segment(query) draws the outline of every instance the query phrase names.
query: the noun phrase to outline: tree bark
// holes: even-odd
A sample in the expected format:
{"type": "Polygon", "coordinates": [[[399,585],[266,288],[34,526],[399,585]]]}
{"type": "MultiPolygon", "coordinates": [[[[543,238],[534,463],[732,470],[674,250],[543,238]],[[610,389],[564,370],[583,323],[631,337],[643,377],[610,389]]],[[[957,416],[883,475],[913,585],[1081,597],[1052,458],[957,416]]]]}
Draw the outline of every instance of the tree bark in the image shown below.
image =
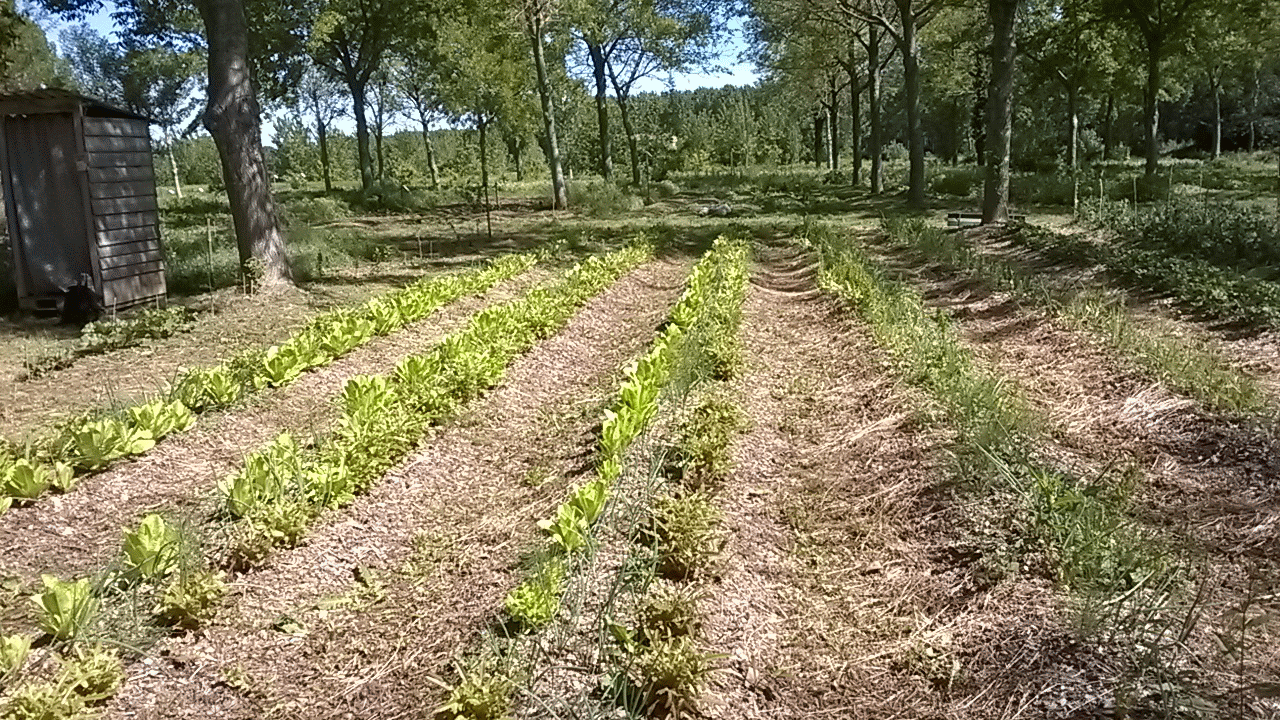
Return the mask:
{"type": "Polygon", "coordinates": [[[542,20],[534,9],[529,9],[526,15],[537,79],[537,84],[546,135],[548,160],[552,177],[553,207],[558,210],[568,209],[567,191],[557,138],[553,103],[544,53],[542,20]]]}
{"type": "Polygon", "coordinates": [[[1222,144],[1222,123],[1221,100],[1221,83],[1219,79],[1215,77],[1211,84],[1214,101],[1214,131],[1211,157],[1216,160],[1220,157],[1222,144]]]}
{"type": "Polygon", "coordinates": [[[1067,94],[1069,130],[1068,164],[1073,174],[1078,170],[1079,124],[1078,97],[1078,90],[1074,87],[1069,87],[1067,94]]]}
{"type": "Polygon", "coordinates": [[[292,275],[274,201],[271,192],[261,140],[260,108],[251,80],[248,58],[248,32],[242,0],[196,0],[196,6],[202,18],[208,40],[208,99],[202,122],[214,139],[220,156],[242,269],[256,262],[261,273],[258,281],[265,289],[292,284],[292,275]]]}
{"type": "Polygon", "coordinates": [[[826,139],[826,127],[825,129],[826,116],[825,109],[820,109],[814,116],[814,151],[815,167],[822,167],[827,160],[825,156],[825,151],[827,147],[826,139]]]}
{"type": "Polygon", "coordinates": [[[637,136],[629,114],[628,97],[626,93],[618,92],[616,87],[615,92],[625,133],[627,137],[628,149],[632,175],[632,185],[638,187],[642,184],[637,136]]]}
{"type": "Polygon", "coordinates": [[[175,187],[175,193],[178,198],[183,198],[183,192],[174,150],[174,142],[167,128],[164,134],[167,146],[167,152],[175,187]]]}
{"type": "Polygon", "coordinates": [[[489,181],[489,177],[487,155],[487,132],[488,122],[487,118],[482,117],[477,121],[477,126],[479,137],[480,154],[481,176],[481,185],[487,199],[489,181]]]}
{"type": "Polygon", "coordinates": [[[324,119],[318,116],[317,121],[317,132],[324,183],[326,192],[332,192],[331,167],[327,134],[327,124],[324,119]]]}
{"type": "Polygon", "coordinates": [[[854,54],[851,47],[849,61],[849,73],[851,112],[851,136],[850,141],[852,153],[852,184],[856,186],[860,183],[862,164],[861,111],[860,100],[860,79],[854,54]]]}
{"type": "Polygon", "coordinates": [[[1160,83],[1160,55],[1159,44],[1153,40],[1148,40],[1147,59],[1147,80],[1144,94],[1145,156],[1145,174],[1149,179],[1158,173],[1159,153],[1158,128],[1159,119],[1158,94],[1160,83]]]}
{"type": "Polygon", "coordinates": [[[612,146],[611,141],[607,103],[606,70],[606,63],[602,46],[588,42],[587,47],[592,63],[595,86],[595,100],[597,116],[599,140],[599,171],[605,180],[611,179],[613,171],[612,146]]]}
{"type": "Polygon", "coordinates": [[[839,97],[836,78],[834,71],[829,78],[829,113],[831,170],[838,173],[840,152],[839,117],[839,97]]]}
{"type": "Polygon", "coordinates": [[[358,160],[361,175],[362,189],[367,192],[372,188],[373,182],[372,160],[370,152],[369,129],[365,109],[367,104],[366,85],[363,81],[356,80],[348,83],[352,95],[353,111],[356,125],[358,160]]]}
{"type": "Polygon", "coordinates": [[[1018,0],[989,0],[988,7],[993,29],[992,52],[992,68],[988,94],[987,131],[988,144],[982,220],[983,224],[1008,221],[1008,200],[1010,180],[1010,162],[1014,72],[1016,46],[1015,25],[1018,0]]]}
{"type": "Polygon", "coordinates": [[[872,194],[879,194],[883,192],[883,124],[880,107],[880,91],[881,75],[879,54],[880,44],[880,29],[872,24],[869,28],[867,51],[869,72],[868,99],[870,118],[870,138],[871,172],[870,185],[872,194]]]}
{"type": "Polygon", "coordinates": [[[422,118],[421,126],[426,156],[432,190],[439,189],[439,175],[438,168],[435,156],[433,143],[430,134],[429,122],[422,118]]]}
{"type": "Polygon", "coordinates": [[[1109,93],[1107,97],[1107,101],[1103,126],[1103,161],[1111,160],[1113,141],[1114,93],[1109,93]]]}
{"type": "Polygon", "coordinates": [[[925,140],[923,131],[919,55],[916,21],[913,10],[913,0],[896,0],[901,22],[900,49],[903,59],[910,161],[908,203],[915,207],[923,207],[925,199],[925,140]]]}

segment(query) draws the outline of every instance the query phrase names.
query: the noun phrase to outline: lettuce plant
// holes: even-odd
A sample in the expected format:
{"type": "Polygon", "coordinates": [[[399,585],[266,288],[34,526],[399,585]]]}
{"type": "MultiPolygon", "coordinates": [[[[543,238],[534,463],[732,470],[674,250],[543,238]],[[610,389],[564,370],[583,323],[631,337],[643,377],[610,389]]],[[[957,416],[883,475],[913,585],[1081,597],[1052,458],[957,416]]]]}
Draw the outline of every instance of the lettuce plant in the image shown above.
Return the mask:
{"type": "Polygon", "coordinates": [[[20,502],[33,500],[39,497],[49,488],[53,481],[53,476],[49,467],[22,457],[5,469],[3,477],[3,492],[11,498],[20,502]]]}
{"type": "Polygon", "coordinates": [[[197,411],[230,406],[240,397],[242,385],[228,368],[220,366],[210,368],[190,370],[179,381],[175,391],[176,397],[188,407],[197,411]]]}
{"type": "Polygon", "coordinates": [[[374,334],[381,336],[386,335],[402,326],[403,322],[398,305],[391,300],[379,298],[367,303],[365,307],[368,318],[372,323],[374,334]]]}
{"type": "Polygon", "coordinates": [[[104,418],[97,421],[86,422],[72,432],[72,440],[74,444],[77,464],[89,470],[101,469],[114,460],[119,458],[143,453],[154,447],[155,441],[152,432],[132,426],[126,422],[113,418],[104,418]]]}
{"type": "Polygon", "coordinates": [[[283,346],[271,346],[266,352],[262,360],[261,374],[254,378],[254,383],[257,388],[270,387],[279,387],[292,383],[307,369],[307,358],[299,353],[297,347],[291,344],[287,344],[283,346]]]}
{"type": "Polygon", "coordinates": [[[179,557],[180,539],[177,530],[171,526],[158,514],[149,514],[140,523],[136,530],[126,531],[123,544],[123,550],[126,557],[128,575],[148,580],[153,580],[167,576],[176,568],[179,557]]]}
{"type": "Polygon", "coordinates": [[[92,592],[88,578],[72,582],[65,582],[52,575],[42,575],[43,592],[32,597],[32,601],[40,611],[39,623],[42,630],[57,640],[67,640],[75,637],[85,629],[97,611],[98,601],[92,592]]]}
{"type": "Polygon", "coordinates": [[[14,674],[23,667],[30,650],[32,638],[21,634],[0,637],[0,681],[14,674]]]}
{"type": "Polygon", "coordinates": [[[233,518],[244,518],[260,506],[276,501],[283,496],[289,483],[297,479],[302,469],[302,460],[298,446],[289,433],[282,433],[267,447],[246,457],[244,465],[238,472],[222,483],[220,488],[225,497],[225,507],[233,518]]]}
{"type": "Polygon", "coordinates": [[[128,413],[133,423],[137,428],[150,432],[154,439],[159,439],[175,432],[181,432],[190,428],[196,420],[190,409],[179,400],[168,402],[160,398],[148,403],[129,408],[128,413]]]}

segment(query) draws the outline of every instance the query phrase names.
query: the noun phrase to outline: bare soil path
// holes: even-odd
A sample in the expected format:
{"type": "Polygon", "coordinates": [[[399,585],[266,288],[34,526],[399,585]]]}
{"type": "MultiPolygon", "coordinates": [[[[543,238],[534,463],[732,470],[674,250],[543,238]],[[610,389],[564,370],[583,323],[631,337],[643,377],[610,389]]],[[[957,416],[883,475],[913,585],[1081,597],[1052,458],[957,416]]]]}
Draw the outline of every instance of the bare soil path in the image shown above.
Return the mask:
{"type": "Polygon", "coordinates": [[[945,718],[1060,717],[1051,703],[1076,703],[1095,694],[1087,671],[1099,661],[1077,650],[1057,611],[1056,592],[1045,582],[1029,577],[991,583],[970,547],[966,529],[972,527],[976,501],[948,486],[945,450],[947,429],[930,424],[927,399],[899,386],[888,371],[886,357],[849,312],[814,290],[813,258],[776,246],[761,253],[762,267],[748,294],[743,325],[747,364],[741,401],[753,425],[734,447],[734,470],[720,499],[731,537],[720,565],[723,577],[705,602],[709,651],[729,655],[713,689],[709,713],[714,718],[945,718]]]}
{"type": "Polygon", "coordinates": [[[537,267],[482,294],[460,299],[419,322],[384,337],[378,337],[332,363],[309,372],[287,387],[254,394],[244,407],[200,417],[192,429],[168,439],[143,456],[84,479],[69,495],[49,496],[27,508],[15,508],[0,517],[0,576],[16,576],[31,584],[44,572],[72,578],[98,571],[119,551],[121,529],[146,512],[159,511],[183,516],[197,523],[210,511],[215,482],[239,465],[247,452],[257,449],[285,430],[301,435],[327,431],[340,412],[333,400],[351,375],[390,372],[401,358],[425,350],[454,330],[461,328],[472,314],[487,306],[508,300],[550,276],[550,269],[537,267]]]}
{"type": "Polygon", "coordinates": [[[457,422],[441,429],[367,495],[317,528],[304,546],[279,554],[274,565],[243,577],[229,606],[201,636],[165,640],[160,653],[134,665],[107,715],[116,718],[376,718],[425,717],[442,694],[427,678],[449,678],[448,663],[498,617],[504,593],[516,584],[518,556],[536,540],[535,520],[549,513],[572,478],[592,470],[588,463],[599,413],[626,360],[642,350],[679,294],[690,263],[681,259],[655,261],[628,275],[585,306],[561,332],[515,362],[502,384],[457,422]],[[286,615],[293,633],[272,629],[286,615]]]}

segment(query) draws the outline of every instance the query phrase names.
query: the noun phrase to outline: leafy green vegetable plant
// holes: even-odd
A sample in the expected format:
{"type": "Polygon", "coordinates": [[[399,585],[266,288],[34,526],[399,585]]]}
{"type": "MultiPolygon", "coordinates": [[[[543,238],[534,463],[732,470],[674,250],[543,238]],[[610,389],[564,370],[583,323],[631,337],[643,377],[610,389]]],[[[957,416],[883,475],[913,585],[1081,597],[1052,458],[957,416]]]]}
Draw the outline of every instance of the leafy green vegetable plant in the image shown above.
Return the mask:
{"type": "Polygon", "coordinates": [[[534,572],[504,598],[507,615],[525,631],[534,631],[548,624],[558,613],[560,605],[560,597],[565,569],[563,561],[559,556],[547,556],[537,567],[534,572]]]}
{"type": "Polygon", "coordinates": [[[113,418],[104,418],[99,420],[86,422],[72,432],[71,438],[75,448],[77,465],[91,471],[100,469],[119,458],[143,453],[155,446],[155,439],[150,431],[135,427],[124,421],[113,418]]]}
{"type": "Polygon", "coordinates": [[[15,674],[24,666],[30,650],[32,638],[26,635],[17,634],[0,637],[0,680],[4,680],[15,674]]]}
{"type": "Polygon", "coordinates": [[[92,592],[89,579],[82,579],[74,582],[62,581],[51,575],[42,575],[42,582],[45,588],[43,592],[32,597],[32,601],[40,611],[39,623],[42,630],[54,638],[60,640],[67,640],[75,637],[83,631],[95,616],[99,602],[92,592]]]}
{"type": "Polygon", "coordinates": [[[225,574],[216,570],[203,569],[176,575],[163,590],[153,612],[161,623],[182,630],[195,630],[211,619],[226,592],[225,574]]]}
{"type": "Polygon", "coordinates": [[[54,476],[49,467],[25,458],[21,458],[5,469],[3,477],[3,493],[18,502],[33,500],[41,496],[52,484],[54,480],[54,476]]]}
{"type": "Polygon", "coordinates": [[[194,424],[195,418],[190,409],[179,400],[168,401],[158,399],[145,404],[129,408],[128,413],[135,427],[150,433],[156,440],[173,433],[187,430],[194,424]]]}
{"type": "Polygon", "coordinates": [[[136,530],[125,532],[123,548],[126,559],[128,574],[146,580],[153,580],[165,577],[175,570],[179,559],[180,539],[178,531],[157,514],[149,514],[140,523],[136,530]]]}
{"type": "Polygon", "coordinates": [[[211,368],[191,370],[184,374],[175,387],[175,397],[192,410],[201,411],[227,407],[239,399],[243,386],[228,367],[216,366],[211,368]]]}

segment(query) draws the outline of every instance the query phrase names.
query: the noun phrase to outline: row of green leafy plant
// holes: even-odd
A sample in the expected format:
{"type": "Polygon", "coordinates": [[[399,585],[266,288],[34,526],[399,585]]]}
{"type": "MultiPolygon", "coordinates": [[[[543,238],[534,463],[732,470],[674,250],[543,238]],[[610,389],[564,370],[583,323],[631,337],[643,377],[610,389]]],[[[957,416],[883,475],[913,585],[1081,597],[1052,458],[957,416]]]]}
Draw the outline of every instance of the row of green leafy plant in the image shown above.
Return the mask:
{"type": "Polygon", "coordinates": [[[223,568],[243,572],[261,563],[274,548],[295,546],[321,511],[347,505],[407,453],[431,424],[440,423],[501,379],[508,364],[539,341],[558,330],[582,304],[653,254],[650,244],[642,239],[621,250],[582,261],[553,282],[539,286],[518,299],[477,313],[465,328],[449,336],[430,351],[404,359],[390,376],[358,376],[348,381],[338,399],[344,411],[333,432],[311,447],[303,447],[285,432],[263,449],[248,455],[242,468],[218,485],[222,498],[220,518],[226,557],[190,556],[200,541],[187,538],[158,515],[150,515],[125,535],[123,571],[108,570],[101,579],[66,581],[46,575],[44,592],[35,597],[41,631],[56,641],[71,642],[92,626],[104,600],[118,599],[120,588],[141,586],[152,600],[152,614],[157,624],[183,630],[194,629],[211,616],[225,591],[223,568]]]}
{"type": "Polygon", "coordinates": [[[274,546],[293,546],[303,535],[312,519],[324,510],[344,506],[367,488],[410,449],[431,424],[442,421],[502,379],[508,363],[560,328],[580,306],[626,272],[651,256],[652,248],[643,240],[607,255],[588,258],[556,280],[533,289],[519,299],[481,311],[461,330],[449,336],[428,352],[405,358],[389,376],[357,376],[346,383],[339,399],[343,411],[332,433],[310,448],[301,447],[289,434],[282,434],[266,448],[247,457],[244,466],[221,484],[225,516],[231,521],[228,565],[239,570],[259,564],[274,546]]]}
{"type": "Polygon", "coordinates": [[[19,376],[18,381],[33,380],[54,371],[68,368],[81,358],[137,346],[151,340],[163,339],[189,330],[195,325],[199,313],[189,308],[177,305],[166,307],[147,307],[129,316],[91,322],[85,325],[73,345],[31,358],[24,361],[24,372],[19,376]]]}
{"type": "Polygon", "coordinates": [[[167,398],[157,398],[115,413],[97,413],[62,424],[57,430],[25,449],[8,448],[7,459],[1,466],[0,511],[14,503],[29,504],[50,489],[68,492],[80,476],[102,470],[116,460],[148,452],[164,436],[189,429],[195,423],[195,414],[228,408],[252,392],[286,386],[311,369],[327,364],[377,336],[386,335],[424,318],[450,302],[487,290],[497,283],[524,272],[540,260],[540,253],[503,256],[483,267],[455,275],[425,279],[369,301],[356,308],[335,310],[318,316],[283,343],[268,348],[246,351],[219,365],[189,370],[178,378],[167,398]]]}
{"type": "Polygon", "coordinates": [[[551,518],[538,522],[549,542],[532,552],[522,582],[505,596],[504,606],[511,635],[497,638],[510,646],[497,657],[487,657],[474,663],[469,671],[460,669],[461,681],[450,687],[446,701],[436,712],[437,719],[505,717],[511,710],[516,683],[513,656],[518,656],[521,638],[533,638],[530,648],[538,646],[537,638],[562,612],[562,599],[570,584],[586,582],[580,575],[596,552],[600,524],[608,512],[618,514],[618,491],[634,444],[657,419],[663,396],[694,381],[693,375],[702,373],[718,375],[735,372],[734,339],[712,328],[725,311],[727,289],[734,284],[744,285],[745,244],[722,236],[693,269],[664,329],[641,358],[627,365],[615,400],[604,412],[597,454],[597,477],[573,489],[551,518]]]}
{"type": "Polygon", "coordinates": [[[868,324],[877,341],[887,350],[899,375],[909,383],[926,389],[956,433],[953,449],[957,476],[970,490],[1010,502],[1012,507],[982,531],[998,536],[986,560],[999,569],[1033,568],[1087,596],[1115,598],[1144,576],[1153,582],[1176,572],[1175,559],[1129,515],[1129,492],[1134,484],[1132,467],[1119,465],[1100,471],[1096,477],[1082,477],[1054,466],[1037,452],[1043,433],[1040,420],[1017,391],[1000,376],[976,363],[946,313],[927,306],[920,294],[906,284],[888,278],[856,243],[816,224],[802,228],[803,239],[818,251],[821,261],[820,282],[824,288],[849,304],[868,324]]]}
{"type": "Polygon", "coordinates": [[[1024,233],[1015,239],[1056,262],[1101,265],[1116,280],[1175,299],[1181,307],[1213,319],[1264,328],[1280,328],[1280,278],[1276,274],[1276,256],[1280,256],[1280,242],[1273,231],[1260,230],[1262,219],[1253,211],[1233,206],[1206,205],[1183,199],[1135,212],[1123,203],[1083,203],[1081,213],[1083,220],[1115,232],[1115,237],[1104,243],[1047,232],[1024,233]]]}
{"type": "Polygon", "coordinates": [[[226,591],[223,572],[207,566],[188,532],[151,513],[134,528],[125,530],[120,557],[97,577],[66,581],[50,575],[42,576],[42,590],[31,597],[42,636],[21,633],[0,637],[0,681],[11,689],[0,711],[4,718],[39,718],[51,720],[89,716],[118,690],[125,678],[119,650],[109,646],[127,647],[107,629],[113,619],[103,614],[103,605],[128,607],[125,613],[147,615],[157,627],[180,631],[194,630],[210,618],[226,591]],[[39,650],[33,650],[34,640],[42,640],[39,650]]]}
{"type": "MultiPolygon", "coordinates": [[[[1267,410],[1268,401],[1255,378],[1233,367],[1214,347],[1204,340],[1167,333],[1139,325],[1129,313],[1123,293],[1107,293],[1057,287],[1013,263],[980,250],[961,233],[943,231],[918,218],[886,218],[882,227],[890,241],[948,269],[972,274],[993,287],[1013,293],[1021,300],[1042,306],[1072,326],[1083,329],[1110,345],[1125,359],[1174,390],[1193,398],[1212,411],[1257,414],[1267,410]]],[[[1026,226],[1018,229],[1018,235],[1043,233],[1026,226]]]]}

